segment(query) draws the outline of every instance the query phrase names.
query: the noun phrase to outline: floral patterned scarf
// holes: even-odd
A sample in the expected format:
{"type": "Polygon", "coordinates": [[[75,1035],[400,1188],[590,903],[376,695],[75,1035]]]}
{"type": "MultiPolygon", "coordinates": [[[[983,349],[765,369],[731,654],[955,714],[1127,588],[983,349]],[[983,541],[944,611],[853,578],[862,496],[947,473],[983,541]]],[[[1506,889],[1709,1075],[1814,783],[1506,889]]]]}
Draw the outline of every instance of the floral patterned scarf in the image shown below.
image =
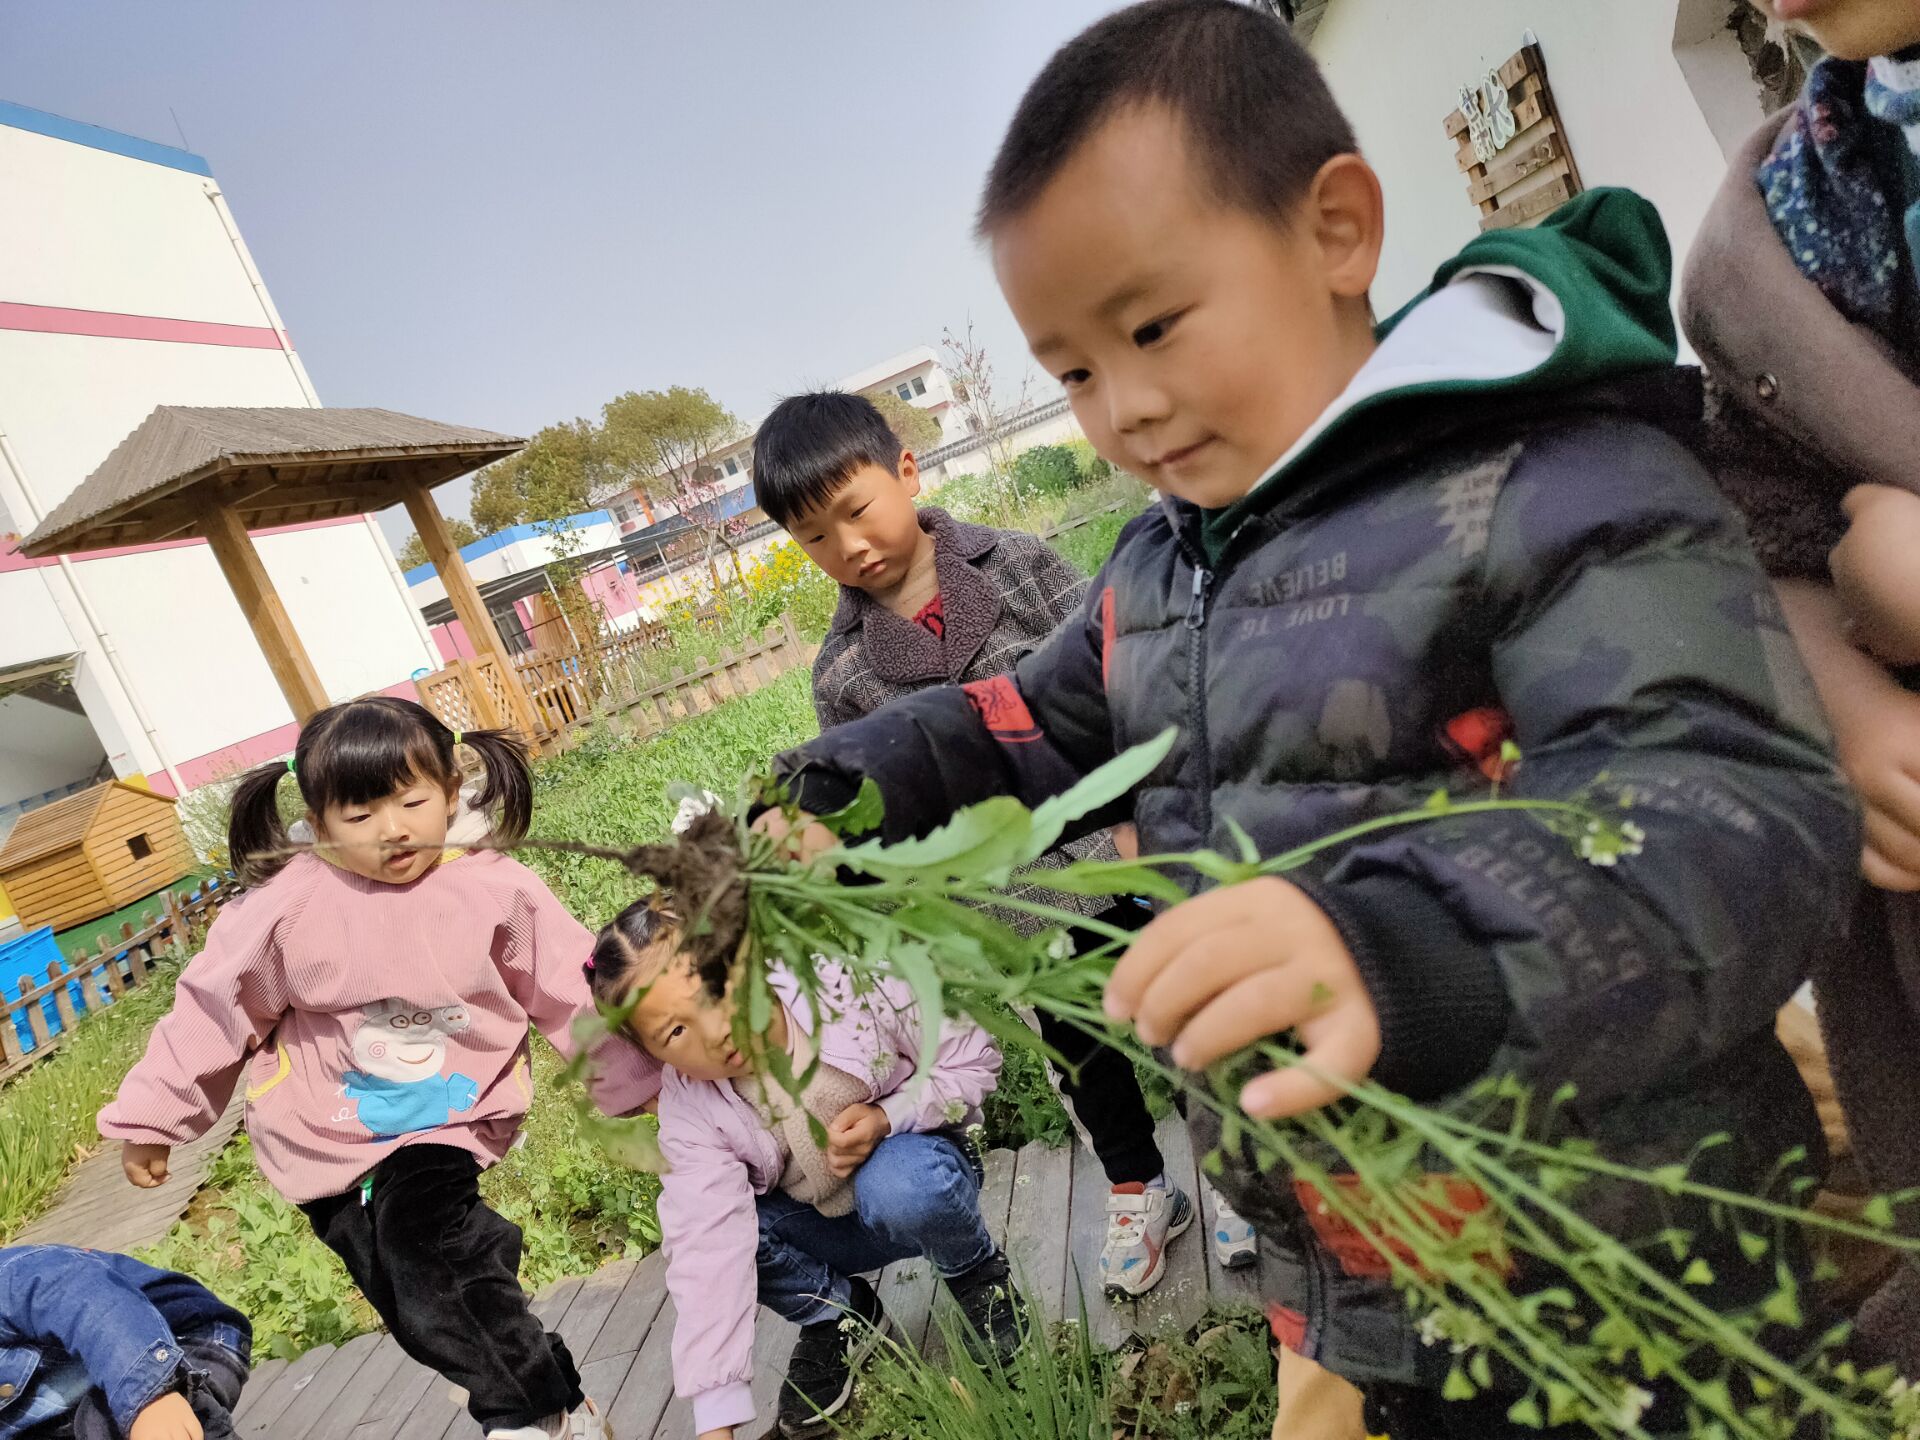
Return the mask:
{"type": "Polygon", "coordinates": [[[1827,58],[1815,67],[1789,123],[1755,177],[1773,224],[1798,267],[1845,317],[1871,328],[1904,356],[1920,355],[1920,289],[1914,256],[1920,252],[1920,47],[1861,63],[1827,58]]]}

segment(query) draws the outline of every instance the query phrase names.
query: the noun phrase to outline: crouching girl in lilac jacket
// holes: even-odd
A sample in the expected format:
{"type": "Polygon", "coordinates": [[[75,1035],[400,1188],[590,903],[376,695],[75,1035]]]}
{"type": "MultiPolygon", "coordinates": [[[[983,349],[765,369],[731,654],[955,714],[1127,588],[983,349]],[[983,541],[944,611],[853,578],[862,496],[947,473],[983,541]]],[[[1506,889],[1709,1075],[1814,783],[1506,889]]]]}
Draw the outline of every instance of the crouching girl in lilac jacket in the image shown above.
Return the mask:
{"type": "Polygon", "coordinates": [[[776,1087],[763,1087],[733,1042],[733,997],[711,1000],[679,950],[680,924],[670,912],[644,901],[627,909],[600,935],[589,972],[602,1005],[619,1005],[641,996],[626,1024],[629,1036],[665,1067],[659,1109],[661,1147],[667,1163],[659,1209],[667,1261],[667,1282],[677,1313],[672,1352],[676,1392],[691,1401],[695,1428],[702,1437],[728,1437],[755,1418],[751,1387],[756,1304],[803,1327],[779,1398],[779,1431],[791,1440],[825,1433],[851,1392],[853,1371],[885,1331],[887,1317],[863,1275],[898,1260],[923,1256],[946,1281],[974,1335],[1003,1356],[1018,1342],[1020,1316],[1007,1288],[1008,1264],[980,1218],[980,1160],[963,1132],[996,1082],[1002,1059],[986,1034],[970,1024],[945,1022],[932,1068],[917,1074],[923,1020],[907,987],[895,981],[858,995],[842,967],[820,959],[815,970],[823,996],[817,1016],[790,973],[773,972],[776,1005],[766,1041],[787,1051],[797,1076],[818,1056],[820,1063],[797,1104],[776,1087]],[[823,1151],[810,1138],[809,1115],[824,1125],[830,1142],[823,1151]]]}

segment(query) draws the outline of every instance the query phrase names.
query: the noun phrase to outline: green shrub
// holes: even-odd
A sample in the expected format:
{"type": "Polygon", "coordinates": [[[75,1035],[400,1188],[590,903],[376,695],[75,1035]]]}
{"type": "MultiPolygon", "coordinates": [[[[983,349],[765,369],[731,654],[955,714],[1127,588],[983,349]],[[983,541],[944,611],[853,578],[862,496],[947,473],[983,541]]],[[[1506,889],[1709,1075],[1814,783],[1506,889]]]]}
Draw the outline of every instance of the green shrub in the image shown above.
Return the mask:
{"type": "Polygon", "coordinates": [[[1082,483],[1091,484],[1103,483],[1114,475],[1114,467],[1107,461],[1098,455],[1090,441],[1082,438],[1065,442],[1064,447],[1073,457],[1082,478],[1082,483]]]}
{"type": "Polygon", "coordinates": [[[1074,452],[1065,445],[1038,445],[1021,452],[1012,462],[1014,488],[1021,498],[1064,495],[1078,488],[1087,479],[1074,452]]]}

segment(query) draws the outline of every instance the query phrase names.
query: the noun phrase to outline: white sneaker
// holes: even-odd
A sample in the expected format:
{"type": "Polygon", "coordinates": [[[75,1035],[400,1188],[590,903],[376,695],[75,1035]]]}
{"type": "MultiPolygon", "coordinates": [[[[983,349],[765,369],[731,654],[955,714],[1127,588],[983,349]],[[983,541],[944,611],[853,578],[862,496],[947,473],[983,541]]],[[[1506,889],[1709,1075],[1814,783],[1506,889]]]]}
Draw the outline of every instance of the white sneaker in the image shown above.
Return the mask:
{"type": "Polygon", "coordinates": [[[1189,1228],[1194,1218],[1194,1204],[1184,1191],[1174,1186],[1156,1190],[1137,1183],[1113,1186],[1106,1202],[1108,1232],[1099,1261],[1105,1294],[1124,1301],[1145,1294],[1158,1283],[1164,1271],[1166,1245],[1189,1228]]]}
{"type": "Polygon", "coordinates": [[[1214,1215],[1212,1242],[1216,1261],[1223,1269],[1232,1270],[1248,1268],[1257,1263],[1257,1241],[1254,1228],[1234,1211],[1225,1199],[1213,1191],[1214,1215]]]}
{"type": "Polygon", "coordinates": [[[601,1417],[594,1402],[585,1398],[581,1408],[566,1414],[557,1414],[533,1425],[487,1430],[485,1440],[613,1440],[613,1432],[609,1422],[601,1417]]]}

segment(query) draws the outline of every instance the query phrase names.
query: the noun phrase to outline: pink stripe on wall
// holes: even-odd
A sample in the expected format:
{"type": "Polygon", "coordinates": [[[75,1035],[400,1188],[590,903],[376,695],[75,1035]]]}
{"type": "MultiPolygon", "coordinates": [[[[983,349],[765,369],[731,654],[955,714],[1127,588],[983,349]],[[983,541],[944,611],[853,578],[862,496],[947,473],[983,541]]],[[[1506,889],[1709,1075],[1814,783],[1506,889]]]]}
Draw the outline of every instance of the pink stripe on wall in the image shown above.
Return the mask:
{"type": "MultiPolygon", "coordinates": [[[[67,557],[78,564],[138,554],[206,544],[201,537],[184,538],[87,552],[67,557]]],[[[29,558],[19,552],[17,539],[0,534],[0,573],[57,565],[60,557],[29,558]]],[[[275,535],[364,523],[364,517],[356,515],[270,527],[250,532],[257,536],[275,535]]]]}
{"type": "MultiPolygon", "coordinates": [[[[299,725],[291,722],[267,732],[235,742],[214,752],[176,763],[175,767],[189,788],[232,776],[261,763],[288,754],[294,749],[299,733],[299,725]]],[[[146,776],[149,786],[157,794],[177,796],[171,779],[163,768],[146,776]]],[[[412,681],[402,681],[375,693],[406,699],[418,700],[418,689],[412,681]]]]}
{"type": "Polygon", "coordinates": [[[279,334],[272,328],[97,311],[0,301],[0,329],[8,330],[277,350],[283,348],[279,334]]]}

